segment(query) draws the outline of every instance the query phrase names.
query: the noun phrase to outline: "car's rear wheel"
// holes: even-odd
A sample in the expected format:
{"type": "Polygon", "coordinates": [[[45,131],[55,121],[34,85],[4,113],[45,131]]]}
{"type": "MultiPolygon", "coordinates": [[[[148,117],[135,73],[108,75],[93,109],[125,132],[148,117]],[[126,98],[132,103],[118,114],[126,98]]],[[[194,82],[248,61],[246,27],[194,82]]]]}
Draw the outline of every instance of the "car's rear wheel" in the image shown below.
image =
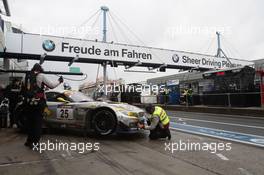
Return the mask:
{"type": "Polygon", "coordinates": [[[114,114],[109,110],[104,110],[106,109],[102,110],[101,110],[96,113],[95,114],[93,119],[93,123],[96,134],[99,135],[104,136],[112,134],[116,129],[117,124],[117,120],[114,114]]]}

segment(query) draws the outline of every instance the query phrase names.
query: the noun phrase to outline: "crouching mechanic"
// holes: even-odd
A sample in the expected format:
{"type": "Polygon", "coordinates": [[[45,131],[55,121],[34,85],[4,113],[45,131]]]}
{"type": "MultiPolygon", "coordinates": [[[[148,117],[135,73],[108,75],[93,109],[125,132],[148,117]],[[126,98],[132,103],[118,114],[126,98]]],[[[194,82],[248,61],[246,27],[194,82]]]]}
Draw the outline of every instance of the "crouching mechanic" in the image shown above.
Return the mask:
{"type": "Polygon", "coordinates": [[[146,125],[138,123],[138,127],[146,130],[150,130],[150,133],[149,138],[153,140],[160,138],[168,138],[169,141],[171,138],[171,136],[169,126],[170,120],[164,109],[158,106],[148,105],[145,109],[148,114],[150,114],[149,120],[150,124],[149,126],[144,126],[146,125]]]}
{"type": "Polygon", "coordinates": [[[47,78],[43,73],[43,69],[40,64],[36,63],[33,67],[30,72],[26,77],[25,90],[26,103],[27,109],[26,114],[27,112],[28,130],[28,136],[26,141],[24,145],[33,148],[34,145],[38,145],[41,136],[43,113],[46,106],[46,99],[44,89],[47,87],[51,89],[55,88],[56,87],[63,82],[63,78],[61,76],[57,81],[53,82],[48,79],[47,78]]]}

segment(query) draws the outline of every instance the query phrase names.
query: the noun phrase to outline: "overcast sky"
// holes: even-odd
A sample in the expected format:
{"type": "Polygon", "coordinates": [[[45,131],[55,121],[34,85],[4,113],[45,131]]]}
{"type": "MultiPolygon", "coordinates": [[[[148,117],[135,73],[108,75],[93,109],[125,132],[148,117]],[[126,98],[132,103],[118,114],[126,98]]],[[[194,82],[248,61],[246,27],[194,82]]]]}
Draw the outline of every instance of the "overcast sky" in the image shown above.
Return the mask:
{"type": "MultiPolygon", "coordinates": [[[[97,22],[97,14],[77,33],[73,31],[74,27],[78,27],[93,14],[103,5],[109,6],[111,19],[113,28],[109,22],[108,41],[112,41],[124,43],[142,45],[209,54],[215,55],[216,51],[216,47],[215,30],[219,30],[223,34],[222,48],[229,57],[251,60],[264,58],[264,37],[263,33],[264,29],[264,14],[263,9],[264,5],[264,1],[260,0],[172,0],[71,0],[47,0],[43,1],[37,0],[9,0],[9,4],[13,21],[20,26],[27,32],[78,37],[101,40],[102,14],[97,22]],[[140,42],[125,26],[128,26],[144,43],[140,42]]],[[[125,79],[127,83],[133,82],[144,81],[148,78],[161,76],[176,73],[176,70],[170,70],[165,73],[148,74],[136,73],[125,73],[123,67],[117,68],[115,74],[114,69],[108,67],[109,79],[120,78],[125,79]]],[[[96,77],[97,64],[75,64],[74,62],[73,66],[80,66],[82,71],[88,74],[88,80],[94,81],[96,77]]],[[[46,70],[53,70],[68,71],[67,63],[57,63],[45,62],[44,66],[46,70]]],[[[80,82],[71,82],[75,88],[80,82]]],[[[102,76],[102,67],[100,73],[102,76]]]]}

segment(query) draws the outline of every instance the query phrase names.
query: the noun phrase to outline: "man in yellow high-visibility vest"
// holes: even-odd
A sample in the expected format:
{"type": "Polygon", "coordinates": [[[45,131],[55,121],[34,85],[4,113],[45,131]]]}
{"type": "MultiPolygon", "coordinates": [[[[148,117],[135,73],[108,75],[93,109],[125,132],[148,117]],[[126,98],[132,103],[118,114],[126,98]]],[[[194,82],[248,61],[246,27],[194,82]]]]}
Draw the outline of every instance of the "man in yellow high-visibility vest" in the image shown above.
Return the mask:
{"type": "Polygon", "coordinates": [[[150,130],[150,133],[149,138],[153,140],[155,139],[162,138],[168,138],[169,141],[171,138],[171,136],[169,126],[170,120],[168,115],[167,115],[165,110],[158,106],[148,105],[145,109],[148,114],[150,114],[150,117],[148,118],[150,122],[150,125],[148,126],[144,126],[146,125],[138,123],[138,127],[146,130],[150,130]]]}

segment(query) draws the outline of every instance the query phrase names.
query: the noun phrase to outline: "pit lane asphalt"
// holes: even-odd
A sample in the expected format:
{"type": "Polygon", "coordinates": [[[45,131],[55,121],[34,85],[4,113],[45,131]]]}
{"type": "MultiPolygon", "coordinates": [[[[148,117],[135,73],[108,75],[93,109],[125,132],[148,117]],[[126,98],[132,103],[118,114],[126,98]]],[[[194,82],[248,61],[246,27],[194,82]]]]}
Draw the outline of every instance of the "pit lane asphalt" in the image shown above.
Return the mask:
{"type": "Polygon", "coordinates": [[[240,133],[251,134],[255,135],[264,136],[264,119],[259,118],[255,117],[244,117],[233,115],[214,114],[204,113],[185,112],[179,111],[167,111],[168,115],[171,116],[171,120],[174,122],[182,124],[186,124],[196,126],[218,129],[229,131],[240,132],[240,133]]]}
{"type": "Polygon", "coordinates": [[[44,135],[41,142],[54,141],[73,143],[89,143],[100,142],[100,147],[99,151],[88,151],[82,154],[77,151],[69,150],[45,151],[41,154],[38,152],[30,150],[23,145],[26,138],[25,135],[17,132],[13,129],[2,129],[0,132],[0,175],[51,174],[68,174],[75,175],[90,174],[107,175],[118,174],[122,175],[131,174],[164,174],[168,175],[172,174],[187,175],[212,175],[210,174],[224,175],[228,174],[237,175],[264,174],[264,158],[263,149],[248,145],[237,143],[231,143],[232,150],[228,151],[219,151],[215,153],[208,151],[176,151],[172,153],[172,151],[165,150],[165,143],[179,143],[180,139],[182,142],[205,143],[213,143],[218,142],[229,143],[226,141],[179,132],[172,131],[172,141],[162,140],[152,141],[147,138],[148,132],[146,131],[136,134],[116,135],[100,138],[84,137],[82,134],[62,131],[55,131],[54,133],[44,135]]]}

